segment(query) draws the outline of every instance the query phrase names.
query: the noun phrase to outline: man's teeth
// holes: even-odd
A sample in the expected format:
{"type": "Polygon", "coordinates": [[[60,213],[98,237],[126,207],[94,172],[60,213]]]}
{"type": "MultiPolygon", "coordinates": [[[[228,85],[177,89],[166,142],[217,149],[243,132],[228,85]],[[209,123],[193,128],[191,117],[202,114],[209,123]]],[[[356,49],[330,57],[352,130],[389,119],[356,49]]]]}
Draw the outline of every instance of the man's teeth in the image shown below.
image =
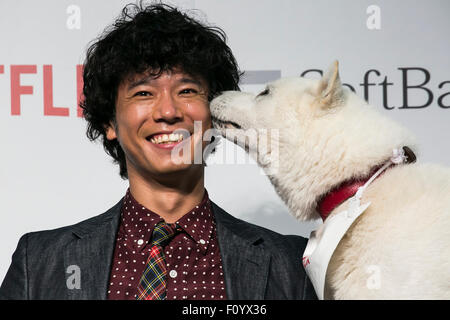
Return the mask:
{"type": "Polygon", "coordinates": [[[182,140],[183,140],[183,136],[180,134],[174,133],[170,133],[172,134],[164,134],[150,139],[151,142],[157,144],[165,143],[178,142],[182,140]]]}

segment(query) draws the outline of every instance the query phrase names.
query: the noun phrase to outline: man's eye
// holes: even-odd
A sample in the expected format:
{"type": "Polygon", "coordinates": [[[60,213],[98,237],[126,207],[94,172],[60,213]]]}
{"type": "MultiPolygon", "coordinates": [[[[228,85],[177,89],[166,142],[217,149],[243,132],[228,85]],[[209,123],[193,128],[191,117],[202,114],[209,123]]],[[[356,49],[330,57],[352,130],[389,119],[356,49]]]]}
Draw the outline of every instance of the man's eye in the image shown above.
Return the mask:
{"type": "Polygon", "coordinates": [[[180,94],[193,94],[198,93],[198,91],[192,88],[186,88],[188,89],[184,89],[180,91],[180,94]]]}
{"type": "Polygon", "coordinates": [[[150,96],[151,94],[150,92],[146,91],[138,91],[140,92],[136,92],[134,95],[134,96],[138,96],[139,98],[139,96],[143,97],[146,96],[150,96]]]}
{"type": "Polygon", "coordinates": [[[267,88],[261,92],[256,96],[258,97],[268,95],[270,92],[268,88],[267,88]]]}

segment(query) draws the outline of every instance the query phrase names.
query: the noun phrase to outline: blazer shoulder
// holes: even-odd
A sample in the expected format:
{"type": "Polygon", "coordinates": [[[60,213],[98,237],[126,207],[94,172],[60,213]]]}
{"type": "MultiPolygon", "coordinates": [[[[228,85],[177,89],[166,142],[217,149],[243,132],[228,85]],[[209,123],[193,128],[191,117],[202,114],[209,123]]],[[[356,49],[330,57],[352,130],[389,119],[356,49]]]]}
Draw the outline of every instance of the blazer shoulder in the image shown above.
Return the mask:
{"type": "Polygon", "coordinates": [[[36,231],[30,232],[26,234],[21,238],[26,239],[28,249],[32,252],[41,248],[47,251],[53,248],[60,248],[69,241],[72,240],[74,235],[81,238],[96,229],[96,227],[115,218],[118,219],[120,212],[121,200],[116,205],[104,212],[98,215],[74,224],[53,229],[36,231]]]}
{"type": "MultiPolygon", "coordinates": [[[[72,243],[83,237],[90,237],[100,239],[105,239],[102,244],[110,240],[107,238],[115,228],[120,216],[121,200],[116,205],[103,213],[75,224],[50,230],[37,231],[24,234],[20,239],[16,249],[13,254],[11,264],[0,288],[0,299],[39,299],[45,297],[59,297],[62,291],[57,291],[63,288],[59,284],[65,283],[65,258],[67,254],[71,252],[69,249],[72,243]],[[52,291],[40,290],[56,283],[59,285],[52,286],[52,291]]],[[[90,241],[83,243],[90,243],[90,241]]]]}
{"type": "Polygon", "coordinates": [[[308,239],[305,238],[298,235],[284,235],[280,233],[258,225],[240,219],[233,216],[220,207],[213,203],[213,208],[216,219],[220,223],[227,224],[228,228],[243,236],[263,239],[265,246],[276,251],[282,250],[290,252],[294,251],[297,252],[301,250],[302,254],[306,246],[308,239]]]}
{"type": "MultiPolygon", "coordinates": [[[[252,252],[257,255],[262,255],[269,258],[269,262],[267,284],[265,298],[270,299],[316,299],[314,290],[306,274],[302,264],[302,258],[308,239],[297,235],[284,235],[270,229],[250,223],[238,218],[234,217],[215,204],[213,204],[213,209],[218,229],[220,239],[224,242],[223,246],[227,248],[230,261],[242,259],[241,255],[247,252],[252,252]]],[[[255,279],[251,275],[249,279],[255,279]]],[[[248,288],[246,284],[243,288],[248,288]]]]}

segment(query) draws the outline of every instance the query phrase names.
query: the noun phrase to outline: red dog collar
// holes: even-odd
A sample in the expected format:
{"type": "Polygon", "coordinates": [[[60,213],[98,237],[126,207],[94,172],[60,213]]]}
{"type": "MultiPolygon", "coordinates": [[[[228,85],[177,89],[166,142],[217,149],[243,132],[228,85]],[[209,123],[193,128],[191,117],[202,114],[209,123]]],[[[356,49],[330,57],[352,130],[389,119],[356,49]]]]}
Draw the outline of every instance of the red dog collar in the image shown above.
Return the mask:
{"type": "MultiPolygon", "coordinates": [[[[375,167],[368,176],[362,179],[353,179],[345,181],[341,184],[329,192],[319,201],[316,209],[324,221],[333,210],[339,205],[354,195],[362,185],[363,186],[370,178],[381,166],[375,167]]],[[[412,150],[404,145],[403,150],[406,157],[405,163],[411,163],[416,161],[416,157],[412,150]]],[[[389,168],[397,164],[393,163],[389,168]]]]}

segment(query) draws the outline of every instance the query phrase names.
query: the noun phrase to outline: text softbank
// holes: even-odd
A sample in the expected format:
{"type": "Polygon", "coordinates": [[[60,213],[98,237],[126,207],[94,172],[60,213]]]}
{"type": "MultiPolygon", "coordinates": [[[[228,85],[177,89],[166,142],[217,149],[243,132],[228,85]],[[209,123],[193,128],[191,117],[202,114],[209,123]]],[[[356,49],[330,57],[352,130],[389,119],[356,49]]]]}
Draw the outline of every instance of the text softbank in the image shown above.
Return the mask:
{"type": "MultiPolygon", "coordinates": [[[[450,80],[439,82],[436,89],[430,85],[431,74],[427,69],[419,67],[399,67],[401,74],[402,106],[395,106],[391,105],[388,100],[388,93],[389,87],[395,84],[389,81],[388,76],[384,76],[379,70],[375,69],[367,70],[364,74],[362,82],[358,85],[363,88],[363,96],[366,101],[369,101],[370,96],[369,92],[371,87],[376,86],[381,87],[383,102],[383,107],[388,110],[397,109],[420,109],[429,107],[435,100],[439,108],[450,109],[450,80]],[[412,105],[408,97],[415,92],[420,93],[424,100],[420,104],[412,105]]],[[[323,74],[322,70],[316,69],[309,69],[300,74],[306,77],[315,73],[323,74]]],[[[355,86],[347,83],[342,84],[351,90],[356,93],[355,86]]]]}

